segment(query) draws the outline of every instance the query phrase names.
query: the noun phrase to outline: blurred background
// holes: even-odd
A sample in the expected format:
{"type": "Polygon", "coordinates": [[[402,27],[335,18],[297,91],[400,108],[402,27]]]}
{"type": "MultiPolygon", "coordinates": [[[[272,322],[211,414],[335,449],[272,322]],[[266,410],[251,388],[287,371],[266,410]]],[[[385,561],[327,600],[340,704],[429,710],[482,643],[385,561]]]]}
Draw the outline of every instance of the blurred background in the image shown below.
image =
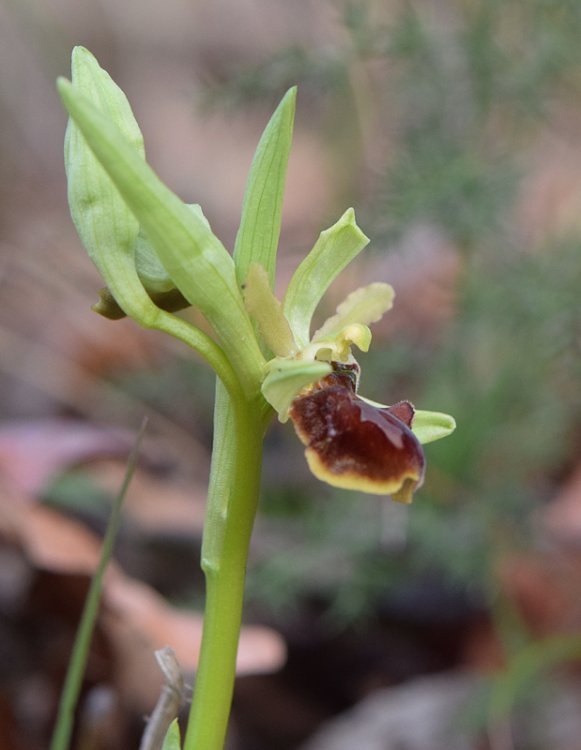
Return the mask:
{"type": "Polygon", "coordinates": [[[546,0],[295,0],[164,0],[0,0],[0,748],[7,750],[46,748],[78,618],[110,507],[143,415],[150,419],[141,462],[127,499],[114,570],[108,580],[76,721],[75,749],[109,750],[138,747],[144,717],[153,708],[161,681],[152,650],[173,645],[191,679],[198,645],[203,588],[198,562],[211,443],[213,378],[197,357],[178,343],[126,321],[111,323],[90,312],[101,284],[69,220],[62,155],[65,118],[55,94],[55,76],[68,74],[71,47],[86,45],[125,90],[141,125],[151,166],[186,202],[200,202],[216,233],[232,248],[251,155],[269,115],[288,85],[299,84],[299,98],[285,204],[278,279],[280,290],[319,234],[352,205],[372,244],[329,293],[321,318],[349,291],[372,280],[388,280],[397,290],[395,309],[375,328],[372,352],[361,357],[364,394],[387,404],[402,399],[456,416],[459,430],[450,438],[427,447],[428,479],[410,508],[324,486],[310,476],[291,427],[274,425],[267,440],[260,514],[252,545],[246,612],[229,750],[480,750],[579,750],[581,746],[581,387],[581,3],[546,0]]]}

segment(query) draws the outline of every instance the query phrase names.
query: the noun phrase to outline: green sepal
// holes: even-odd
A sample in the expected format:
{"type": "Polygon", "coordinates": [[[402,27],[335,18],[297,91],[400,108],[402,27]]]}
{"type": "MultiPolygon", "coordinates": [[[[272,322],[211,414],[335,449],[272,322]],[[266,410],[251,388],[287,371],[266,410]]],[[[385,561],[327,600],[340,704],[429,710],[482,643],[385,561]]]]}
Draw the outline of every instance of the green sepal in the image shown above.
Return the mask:
{"type": "Polygon", "coordinates": [[[445,413],[416,410],[413,419],[411,429],[421,443],[424,444],[430,443],[448,436],[456,429],[456,420],[451,416],[445,413]]]}
{"type": "Polygon", "coordinates": [[[178,720],[174,719],[169,726],[165,736],[161,750],[181,750],[181,740],[178,720]]]}
{"type": "Polygon", "coordinates": [[[309,341],[312,316],[324,293],[341,271],[353,260],[369,241],[356,224],[354,210],[350,207],[333,226],[321,233],[314,247],[298,267],[290,281],[283,303],[283,311],[290,325],[299,349],[305,347],[309,341]]]}
{"type": "Polygon", "coordinates": [[[288,161],[291,146],[296,98],[296,87],[292,87],[285,95],[269,121],[258,144],[251,167],[244,197],[240,224],[235,243],[234,256],[238,281],[240,285],[244,283],[252,263],[259,263],[266,271],[272,289],[274,282],[277,250],[280,232],[282,208],[288,161]]]}
{"type": "Polygon", "coordinates": [[[323,362],[276,358],[267,364],[268,372],[262,386],[262,392],[267,402],[277,411],[279,421],[284,422],[288,421],[288,411],[293,401],[303,388],[319,380],[332,372],[331,364],[323,362]]]}
{"type": "MultiPolygon", "coordinates": [[[[79,95],[68,81],[59,78],[58,84],[59,92],[66,108],[130,209],[142,226],[164,267],[183,295],[192,304],[198,307],[215,330],[239,376],[249,389],[253,389],[260,378],[264,361],[235,279],[233,260],[205,222],[180,201],[178,197],[162,183],[152,170],[131,147],[117,127],[99,112],[87,98],[79,95]]],[[[121,303],[114,289],[108,283],[113,295],[121,303]]]]}

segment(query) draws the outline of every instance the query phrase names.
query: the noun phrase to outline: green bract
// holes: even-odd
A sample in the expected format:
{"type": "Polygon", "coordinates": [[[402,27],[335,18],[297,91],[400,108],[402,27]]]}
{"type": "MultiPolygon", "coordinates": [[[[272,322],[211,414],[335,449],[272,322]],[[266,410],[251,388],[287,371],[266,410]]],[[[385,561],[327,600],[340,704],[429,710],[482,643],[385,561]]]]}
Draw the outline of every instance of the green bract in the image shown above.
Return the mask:
{"type": "MultiPolygon", "coordinates": [[[[69,138],[68,164],[83,163],[79,179],[72,179],[69,197],[83,241],[88,234],[92,248],[91,255],[102,271],[101,257],[107,257],[107,251],[102,243],[100,225],[105,225],[114,236],[117,228],[116,217],[108,218],[104,209],[109,207],[111,190],[116,189],[139,224],[134,223],[129,236],[127,217],[123,215],[120,225],[125,249],[131,243],[131,254],[140,224],[163,266],[187,301],[199,308],[212,326],[247,392],[260,377],[263,359],[237,285],[232,258],[199,214],[191,210],[160,181],[113,120],[108,118],[91,100],[78,92],[72,83],[59,79],[59,91],[73,121],[85,140],[69,138]],[[110,179],[107,183],[100,174],[99,182],[92,190],[97,163],[83,155],[91,149],[110,179]],[[77,185],[90,186],[82,193],[77,185]]],[[[138,292],[139,279],[135,265],[131,288],[118,282],[118,266],[112,261],[107,267],[107,284],[120,306],[143,325],[152,325],[157,313],[142,301],[142,307],[136,308],[126,301],[135,294],[143,295],[143,288],[138,292]]]]}
{"type": "Polygon", "coordinates": [[[181,746],[180,730],[177,719],[174,719],[170,725],[165,736],[161,750],[180,750],[181,746]]]}
{"type": "Polygon", "coordinates": [[[295,110],[296,94],[296,86],[286,93],[263,133],[257,148],[250,171],[243,203],[241,220],[233,253],[236,264],[237,276],[240,284],[244,283],[252,263],[257,263],[265,269],[271,287],[273,288],[276,268],[276,257],[279,239],[285,182],[290,151],[295,110]]]}

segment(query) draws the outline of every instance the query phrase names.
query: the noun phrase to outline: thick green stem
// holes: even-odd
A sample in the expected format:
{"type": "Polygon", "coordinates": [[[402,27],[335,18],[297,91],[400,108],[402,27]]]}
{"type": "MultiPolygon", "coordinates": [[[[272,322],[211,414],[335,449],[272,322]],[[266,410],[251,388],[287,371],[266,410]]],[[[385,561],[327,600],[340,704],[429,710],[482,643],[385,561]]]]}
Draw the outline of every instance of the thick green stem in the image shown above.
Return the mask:
{"type": "Polygon", "coordinates": [[[247,554],[258,500],[264,428],[264,419],[261,409],[255,404],[232,402],[222,385],[218,384],[216,397],[215,430],[207,515],[202,553],[202,565],[206,579],[206,598],[203,638],[192,704],[184,746],[184,750],[222,750],[226,735],[235,677],[238,642],[241,623],[247,554]]]}

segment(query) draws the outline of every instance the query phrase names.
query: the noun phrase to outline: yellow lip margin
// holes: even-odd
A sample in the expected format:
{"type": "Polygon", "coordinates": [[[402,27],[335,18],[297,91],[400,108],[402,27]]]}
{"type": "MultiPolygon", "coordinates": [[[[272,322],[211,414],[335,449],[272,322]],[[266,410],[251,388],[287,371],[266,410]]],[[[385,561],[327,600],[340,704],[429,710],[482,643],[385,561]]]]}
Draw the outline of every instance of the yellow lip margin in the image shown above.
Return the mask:
{"type": "Polygon", "coordinates": [[[331,471],[321,460],[314,448],[306,448],[305,455],[311,472],[320,480],[335,487],[351,490],[358,490],[369,494],[384,495],[391,495],[394,500],[406,504],[411,503],[413,492],[417,487],[420,477],[415,472],[406,472],[399,476],[389,480],[377,481],[353,472],[346,471],[339,474],[331,471]]]}

